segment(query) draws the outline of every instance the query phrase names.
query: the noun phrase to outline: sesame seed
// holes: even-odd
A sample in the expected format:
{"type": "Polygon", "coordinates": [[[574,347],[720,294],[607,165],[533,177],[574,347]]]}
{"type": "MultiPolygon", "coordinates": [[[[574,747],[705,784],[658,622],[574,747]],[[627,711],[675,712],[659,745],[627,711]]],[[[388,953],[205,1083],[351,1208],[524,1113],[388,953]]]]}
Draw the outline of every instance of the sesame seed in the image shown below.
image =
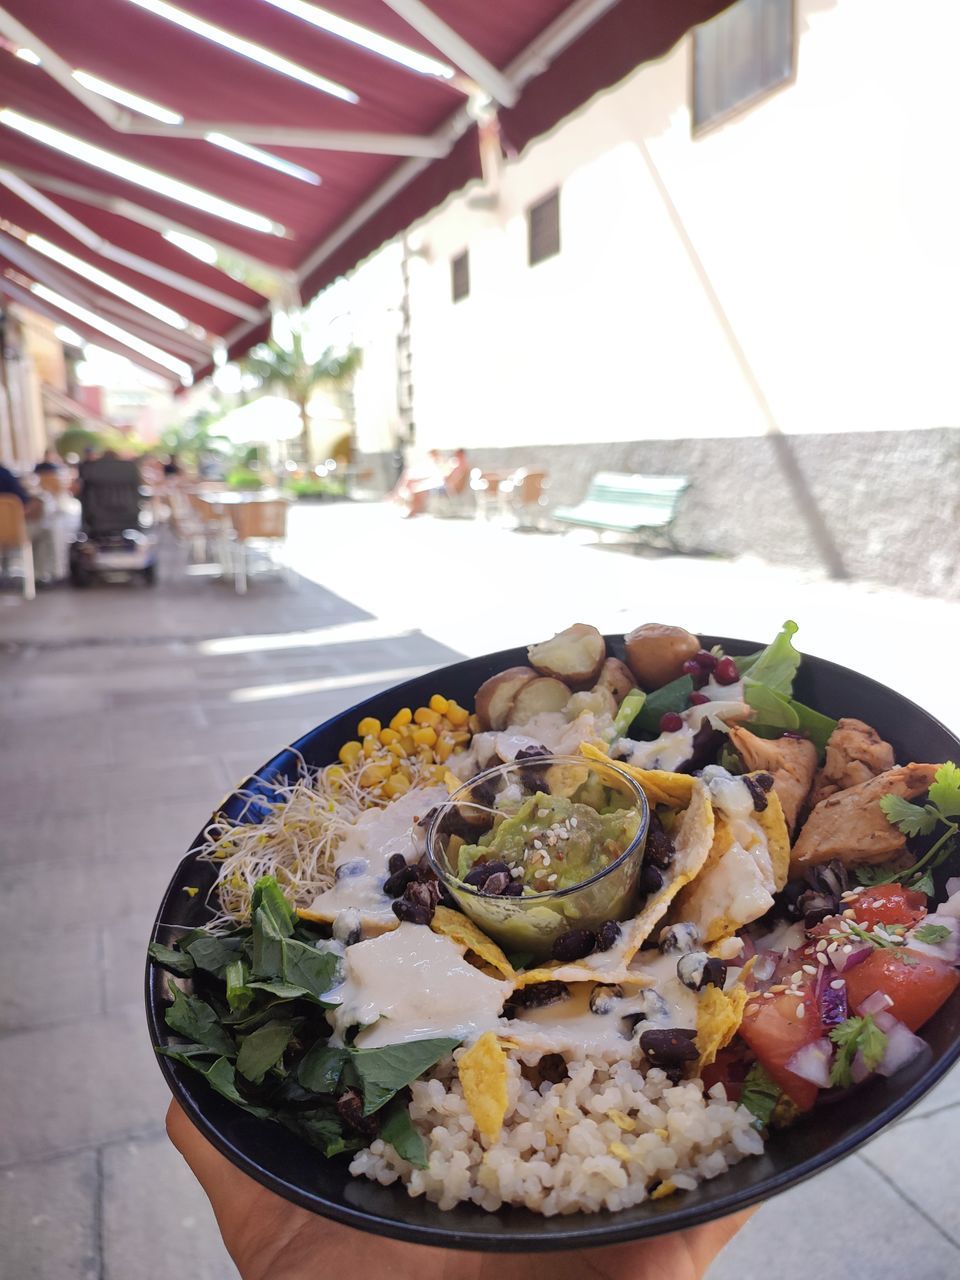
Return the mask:
{"type": "Polygon", "coordinates": [[[773,999],[774,993],[771,989],[763,993],[763,998],[768,999],[773,999]]]}
{"type": "Polygon", "coordinates": [[[826,939],[820,939],[817,943],[815,949],[817,952],[828,950],[830,945],[826,939]]]}
{"type": "Polygon", "coordinates": [[[791,977],[791,983],[795,984],[802,981],[802,970],[797,970],[791,977]]]}
{"type": "Polygon", "coordinates": [[[796,1009],[796,1016],[799,1018],[803,1018],[805,1015],[805,1007],[803,1003],[799,1003],[796,1009]]]}
{"type": "Polygon", "coordinates": [[[826,955],[822,953],[818,953],[816,958],[819,964],[824,965],[829,964],[829,959],[826,955]]]}
{"type": "Polygon", "coordinates": [[[853,950],[852,945],[848,944],[843,946],[841,950],[843,954],[851,954],[853,950]]]}
{"type": "Polygon", "coordinates": [[[569,826],[572,828],[576,828],[578,824],[578,819],[575,817],[571,817],[569,820],[569,826]]]}
{"type": "Polygon", "coordinates": [[[785,984],[774,984],[770,989],[771,993],[782,993],[787,989],[785,984]]]}
{"type": "Polygon", "coordinates": [[[845,986],[845,982],[841,979],[831,981],[830,985],[831,989],[836,990],[842,990],[845,986]]]}
{"type": "Polygon", "coordinates": [[[856,913],[854,909],[850,908],[843,911],[842,918],[852,920],[856,918],[856,913]]]}
{"type": "Polygon", "coordinates": [[[558,873],[553,873],[547,877],[547,883],[553,884],[557,881],[558,877],[558,873]]]}
{"type": "Polygon", "coordinates": [[[816,967],[807,963],[802,966],[802,971],[807,974],[812,975],[816,975],[817,971],[816,967]]]}

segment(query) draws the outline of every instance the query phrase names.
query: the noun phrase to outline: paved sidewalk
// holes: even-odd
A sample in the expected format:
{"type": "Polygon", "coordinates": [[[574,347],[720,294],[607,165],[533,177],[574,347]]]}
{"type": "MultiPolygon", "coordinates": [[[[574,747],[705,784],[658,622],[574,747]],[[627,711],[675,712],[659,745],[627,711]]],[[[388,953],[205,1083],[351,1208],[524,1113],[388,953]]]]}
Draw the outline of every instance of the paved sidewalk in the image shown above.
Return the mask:
{"type": "MultiPolygon", "coordinates": [[[[56,589],[30,605],[0,592],[0,857],[4,870],[0,933],[0,1280],[225,1280],[236,1275],[199,1188],[162,1133],[166,1091],[147,1039],[141,1004],[143,953],[157,901],[178,859],[221,796],[278,748],[337,710],[407,676],[467,655],[539,638],[579,618],[616,631],[651,618],[765,640],[790,615],[800,622],[803,647],[876,673],[960,726],[960,694],[939,657],[958,630],[960,605],[823,582],[818,577],[759,565],[630,556],[466,522],[398,521],[381,507],[297,507],[289,552],[297,580],[257,580],[245,598],[199,575],[185,575],[171,547],[158,589],[107,587],[82,593],[56,589]]],[[[915,1113],[857,1157],[764,1207],[711,1271],[710,1280],[739,1280],[775,1271],[779,1280],[846,1277],[851,1260],[874,1280],[942,1280],[960,1272],[960,1073],[955,1073],[915,1113]]]]}

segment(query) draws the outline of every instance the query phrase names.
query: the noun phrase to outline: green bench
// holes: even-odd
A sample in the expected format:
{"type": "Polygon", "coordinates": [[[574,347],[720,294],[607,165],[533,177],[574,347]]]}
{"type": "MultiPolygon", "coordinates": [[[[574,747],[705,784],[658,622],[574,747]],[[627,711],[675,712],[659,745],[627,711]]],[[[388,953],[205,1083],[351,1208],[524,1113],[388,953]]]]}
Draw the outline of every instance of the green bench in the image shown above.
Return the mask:
{"type": "Polygon", "coordinates": [[[577,506],[557,508],[552,514],[555,520],[563,524],[631,534],[639,539],[645,532],[654,531],[660,534],[674,550],[679,550],[671,530],[680,500],[690,483],[685,476],[653,476],[600,472],[595,475],[584,499],[577,506]]]}

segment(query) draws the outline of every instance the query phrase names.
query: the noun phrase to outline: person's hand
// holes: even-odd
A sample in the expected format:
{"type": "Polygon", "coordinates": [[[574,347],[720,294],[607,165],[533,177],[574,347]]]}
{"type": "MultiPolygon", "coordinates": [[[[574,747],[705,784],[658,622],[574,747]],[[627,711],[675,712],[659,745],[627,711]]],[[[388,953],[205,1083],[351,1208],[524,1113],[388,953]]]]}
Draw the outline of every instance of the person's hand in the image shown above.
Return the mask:
{"type": "Polygon", "coordinates": [[[167,1133],[196,1176],[212,1204],[223,1238],[243,1280],[312,1280],[321,1275],[339,1275],[346,1278],[391,1276],[391,1280],[542,1280],[701,1280],[716,1254],[740,1229],[753,1210],[700,1227],[644,1242],[560,1253],[509,1255],[450,1251],[401,1243],[353,1230],[290,1204],[264,1188],[233,1166],[204,1138],[175,1101],[167,1113],[167,1133]]]}

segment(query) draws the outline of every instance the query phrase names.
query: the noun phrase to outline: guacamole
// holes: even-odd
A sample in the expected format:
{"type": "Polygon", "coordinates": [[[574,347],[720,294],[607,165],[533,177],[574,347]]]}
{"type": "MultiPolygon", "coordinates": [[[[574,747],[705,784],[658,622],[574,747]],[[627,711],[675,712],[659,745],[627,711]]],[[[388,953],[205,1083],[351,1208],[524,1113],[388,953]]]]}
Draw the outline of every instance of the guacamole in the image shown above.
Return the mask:
{"type": "Polygon", "coordinates": [[[630,808],[615,808],[605,812],[567,797],[539,791],[523,801],[516,813],[501,819],[474,844],[460,846],[458,853],[458,877],[463,880],[475,864],[493,862],[505,864],[510,870],[511,878],[523,886],[523,892],[538,893],[569,889],[589,879],[616,861],[637,836],[641,822],[640,811],[630,808]]]}

